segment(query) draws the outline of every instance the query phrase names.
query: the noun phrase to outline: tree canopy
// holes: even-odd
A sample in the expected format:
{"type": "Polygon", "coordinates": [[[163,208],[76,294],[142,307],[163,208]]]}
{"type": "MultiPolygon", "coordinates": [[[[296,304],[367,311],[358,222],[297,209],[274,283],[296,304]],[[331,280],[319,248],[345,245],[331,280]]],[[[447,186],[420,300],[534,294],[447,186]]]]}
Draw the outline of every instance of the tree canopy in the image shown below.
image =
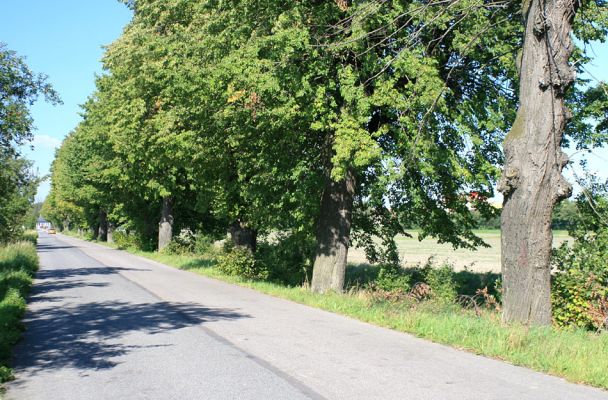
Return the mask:
{"type": "MultiPolygon", "coordinates": [[[[432,236],[456,246],[473,248],[484,244],[473,232],[480,212],[487,219],[497,213],[487,200],[493,196],[503,162],[502,141],[513,123],[518,102],[518,54],[524,41],[520,2],[471,0],[447,2],[425,1],[357,1],[293,2],[237,0],[141,0],[125,2],[135,14],[120,38],[106,48],[103,75],[98,78],[96,91],[83,108],[84,120],[66,139],[53,166],[53,187],[43,213],[55,221],[77,221],[78,226],[96,228],[106,217],[110,223],[146,239],[164,247],[166,236],[185,227],[221,237],[229,231],[235,244],[255,253],[258,237],[279,233],[317,241],[314,259],[313,290],[341,290],[349,246],[365,247],[369,260],[392,266],[398,262],[394,237],[412,225],[420,226],[420,237],[432,236]]],[[[570,136],[580,142],[601,140],[601,125],[590,129],[587,116],[601,113],[602,92],[575,90],[569,100],[579,107],[581,134],[570,136]]],[[[604,21],[598,17],[595,30],[582,23],[577,31],[584,40],[600,39],[604,21]]],[[[597,16],[605,15],[603,1],[592,2],[597,16]]]]}
{"type": "Polygon", "coordinates": [[[8,49],[5,44],[0,43],[0,196],[0,242],[13,239],[22,227],[23,220],[33,201],[39,181],[32,171],[30,162],[21,157],[19,147],[32,140],[34,128],[33,121],[28,108],[42,95],[47,101],[55,103],[59,102],[59,98],[51,86],[47,83],[45,75],[36,75],[29,68],[23,59],[14,52],[8,49]]]}

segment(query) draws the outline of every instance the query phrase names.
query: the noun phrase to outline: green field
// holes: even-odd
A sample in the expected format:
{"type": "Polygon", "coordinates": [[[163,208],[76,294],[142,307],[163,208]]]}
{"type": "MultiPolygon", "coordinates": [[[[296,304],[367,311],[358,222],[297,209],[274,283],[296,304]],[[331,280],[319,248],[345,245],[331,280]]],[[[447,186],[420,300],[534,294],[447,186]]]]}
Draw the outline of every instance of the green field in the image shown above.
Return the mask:
{"type": "MultiPolygon", "coordinates": [[[[417,231],[408,231],[413,237],[399,236],[397,240],[400,255],[405,266],[410,266],[425,262],[432,256],[437,263],[450,262],[457,271],[467,269],[477,272],[500,272],[500,230],[485,230],[475,232],[491,247],[480,248],[476,250],[455,249],[449,244],[439,244],[435,239],[429,238],[419,241],[417,231]]],[[[367,263],[363,249],[352,248],[349,252],[349,262],[354,264],[367,263]]],[[[565,241],[570,240],[566,231],[554,231],[554,246],[558,246],[565,241]]]]}

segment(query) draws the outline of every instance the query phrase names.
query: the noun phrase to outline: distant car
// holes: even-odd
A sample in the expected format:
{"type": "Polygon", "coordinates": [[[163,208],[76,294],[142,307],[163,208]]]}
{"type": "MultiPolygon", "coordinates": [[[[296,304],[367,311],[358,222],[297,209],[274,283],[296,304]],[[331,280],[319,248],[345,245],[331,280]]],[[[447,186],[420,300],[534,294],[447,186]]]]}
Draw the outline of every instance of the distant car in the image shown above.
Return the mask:
{"type": "Polygon", "coordinates": [[[50,228],[48,231],[49,234],[56,234],[56,230],[54,228],[50,228]]]}

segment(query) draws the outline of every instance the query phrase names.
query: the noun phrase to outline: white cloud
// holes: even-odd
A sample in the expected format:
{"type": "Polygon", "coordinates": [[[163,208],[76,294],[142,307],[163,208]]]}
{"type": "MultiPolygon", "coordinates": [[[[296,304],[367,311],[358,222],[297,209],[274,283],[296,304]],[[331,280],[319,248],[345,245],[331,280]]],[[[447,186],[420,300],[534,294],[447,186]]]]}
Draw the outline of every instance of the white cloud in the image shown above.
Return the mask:
{"type": "Polygon", "coordinates": [[[35,135],[33,140],[31,143],[36,150],[42,150],[44,149],[53,150],[57,148],[61,145],[61,140],[51,136],[47,135],[35,135]]]}

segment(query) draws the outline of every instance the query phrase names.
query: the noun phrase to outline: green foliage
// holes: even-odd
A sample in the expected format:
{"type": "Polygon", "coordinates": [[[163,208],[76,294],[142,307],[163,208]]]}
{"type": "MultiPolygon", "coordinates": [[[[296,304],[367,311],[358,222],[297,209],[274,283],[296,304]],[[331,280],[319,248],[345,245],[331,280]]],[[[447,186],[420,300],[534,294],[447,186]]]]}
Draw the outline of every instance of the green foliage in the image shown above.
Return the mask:
{"type": "Polygon", "coordinates": [[[496,209],[495,215],[489,217],[483,215],[477,211],[472,211],[472,215],[475,221],[475,224],[478,229],[500,229],[500,210],[496,209]]]}
{"type": "MultiPolygon", "coordinates": [[[[509,2],[499,6],[480,0],[471,0],[445,5],[424,1],[398,2],[358,1],[341,8],[334,2],[293,2],[237,0],[228,3],[199,0],[128,0],[135,16],[119,38],[107,48],[103,58],[104,74],[96,81],[96,90],[83,107],[83,121],[64,141],[53,164],[51,192],[41,212],[57,226],[97,227],[100,212],[106,212],[111,223],[135,234],[140,245],[149,248],[157,238],[161,201],[171,199],[175,233],[184,229],[219,237],[236,221],[261,238],[277,232],[292,232],[304,242],[259,245],[258,263],[267,265],[270,279],[296,284],[307,276],[311,254],[308,241],[323,221],[320,202],[327,179],[344,180],[347,175],[355,178],[354,206],[343,215],[352,217],[352,240],[365,250],[370,262],[391,266],[396,260],[394,237],[412,225],[420,228],[420,238],[431,236],[456,247],[475,248],[485,244],[472,230],[479,225],[496,227],[498,211],[485,200],[492,197],[503,159],[501,144],[514,119],[517,102],[517,71],[515,55],[522,45],[521,3],[509,2]]],[[[570,102],[581,106],[579,115],[598,116],[604,109],[600,92],[581,95],[579,90],[570,102]]],[[[605,29],[605,14],[600,7],[590,28],[579,22],[576,32],[583,40],[600,37],[605,29]]],[[[164,251],[176,253],[206,252],[206,244],[178,238],[164,251]]],[[[389,268],[383,268],[380,281],[383,287],[407,287],[410,281],[389,268]]],[[[585,139],[581,134],[575,140],[600,143],[599,136],[585,139]]]]}
{"type": "Polygon", "coordinates": [[[6,156],[0,153],[0,164],[2,167],[0,170],[0,243],[4,243],[16,239],[22,232],[22,228],[25,222],[25,218],[33,202],[39,179],[33,175],[31,169],[32,163],[24,159],[14,156],[6,156]]]}
{"type": "Polygon", "coordinates": [[[60,101],[44,75],[37,75],[32,72],[21,57],[6,48],[5,44],[0,42],[0,163],[1,167],[0,172],[0,243],[12,240],[19,235],[22,226],[27,223],[25,217],[33,202],[39,180],[32,172],[32,163],[20,157],[18,147],[33,139],[33,122],[28,108],[41,96],[54,104],[60,101]]]}
{"type": "Polygon", "coordinates": [[[576,221],[579,217],[576,202],[568,200],[564,200],[557,205],[554,209],[552,217],[552,229],[557,230],[567,230],[575,226],[576,221]]]}
{"type": "Polygon", "coordinates": [[[590,329],[608,329],[608,265],[606,261],[608,257],[608,183],[602,184],[591,183],[589,188],[582,194],[578,196],[576,203],[579,217],[571,227],[570,234],[575,240],[572,244],[565,243],[553,251],[553,263],[555,270],[552,282],[552,301],[554,322],[560,326],[572,326],[590,329]]]}
{"type": "Polygon", "coordinates": [[[20,320],[26,309],[25,299],[32,283],[32,278],[38,267],[38,257],[34,246],[30,243],[23,242],[0,247],[0,383],[13,378],[9,365],[12,346],[19,340],[22,330],[20,320]]]}
{"type": "Polygon", "coordinates": [[[178,236],[174,236],[172,240],[162,251],[167,254],[188,254],[209,255],[215,252],[214,241],[212,236],[200,232],[194,233],[187,229],[183,229],[178,236]]]}
{"type": "Polygon", "coordinates": [[[38,232],[35,230],[30,230],[23,232],[19,239],[21,241],[29,242],[35,246],[37,244],[38,236],[38,232]]]}
{"type": "Polygon", "coordinates": [[[24,218],[23,223],[26,229],[35,229],[37,221],[40,216],[40,211],[42,207],[42,203],[39,202],[32,204],[30,208],[24,218]]]}
{"type": "Polygon", "coordinates": [[[311,275],[312,264],[315,248],[315,242],[313,238],[307,235],[289,234],[278,234],[273,240],[260,244],[256,252],[256,260],[269,269],[269,280],[292,286],[300,286],[309,280],[311,275]]]}
{"type": "Polygon", "coordinates": [[[8,50],[5,44],[0,41],[0,156],[13,155],[18,154],[17,147],[33,139],[34,125],[28,109],[40,96],[44,96],[46,100],[55,103],[60,102],[58,95],[46,80],[46,76],[39,74],[34,74],[29,68],[22,57],[18,56],[14,51],[8,50]]]}
{"type": "Polygon", "coordinates": [[[455,273],[453,267],[449,265],[443,265],[437,268],[426,266],[425,267],[423,272],[425,276],[425,282],[432,288],[432,296],[438,300],[447,303],[452,303],[456,300],[457,292],[457,288],[454,279],[455,273]]]}
{"type": "Polygon", "coordinates": [[[113,234],[113,239],[118,248],[126,249],[150,250],[155,248],[154,243],[142,236],[135,232],[128,233],[124,231],[114,231],[113,234]]]}
{"type": "Polygon", "coordinates": [[[404,271],[391,268],[381,268],[376,279],[374,283],[379,290],[390,291],[407,292],[411,289],[412,281],[412,276],[404,271]]]}
{"type": "Polygon", "coordinates": [[[270,272],[267,267],[260,262],[255,260],[251,252],[246,249],[235,247],[230,251],[218,257],[217,269],[222,273],[227,275],[240,277],[245,279],[262,280],[267,280],[270,274],[270,272]]]}

